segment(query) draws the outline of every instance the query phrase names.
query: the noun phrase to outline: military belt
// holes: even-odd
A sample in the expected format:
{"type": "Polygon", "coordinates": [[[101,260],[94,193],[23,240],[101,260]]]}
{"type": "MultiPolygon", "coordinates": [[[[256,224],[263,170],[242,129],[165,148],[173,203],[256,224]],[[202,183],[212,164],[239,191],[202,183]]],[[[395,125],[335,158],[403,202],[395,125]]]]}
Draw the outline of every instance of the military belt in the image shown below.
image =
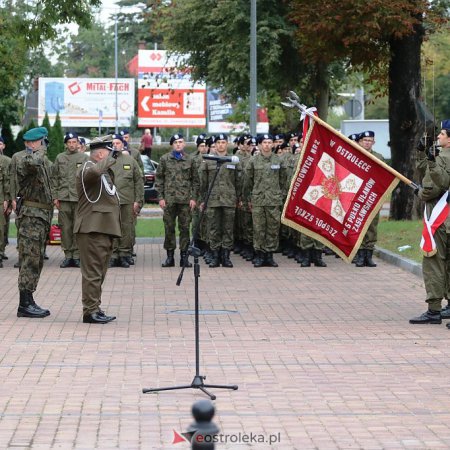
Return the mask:
{"type": "Polygon", "coordinates": [[[50,211],[54,208],[50,205],[45,204],[37,202],[25,200],[23,203],[23,205],[27,206],[32,207],[43,209],[50,211]]]}

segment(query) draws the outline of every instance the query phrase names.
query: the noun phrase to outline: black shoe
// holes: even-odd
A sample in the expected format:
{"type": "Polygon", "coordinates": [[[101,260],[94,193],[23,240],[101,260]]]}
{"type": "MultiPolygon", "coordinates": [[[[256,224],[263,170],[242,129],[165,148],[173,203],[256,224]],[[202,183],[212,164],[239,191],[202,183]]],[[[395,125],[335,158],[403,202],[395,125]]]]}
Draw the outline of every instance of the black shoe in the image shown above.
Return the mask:
{"type": "Polygon", "coordinates": [[[129,268],[130,266],[130,264],[128,262],[126,257],[121,257],[119,258],[118,267],[125,268],[129,268]]]}
{"type": "Polygon", "coordinates": [[[373,258],[373,250],[366,250],[365,257],[365,266],[370,267],[377,267],[377,264],[373,261],[372,256],[373,258]]]}
{"type": "Polygon", "coordinates": [[[327,264],[323,261],[322,256],[322,250],[314,249],[312,251],[312,262],[313,262],[315,267],[327,267],[327,264]]]}
{"type": "Polygon", "coordinates": [[[442,309],[441,312],[441,318],[445,320],[450,319],[450,305],[448,305],[442,309]]]}
{"type": "Polygon", "coordinates": [[[80,259],[73,259],[72,262],[73,266],[71,267],[80,268],[81,266],[80,259]]]}
{"type": "Polygon", "coordinates": [[[301,267],[311,267],[312,255],[312,249],[305,249],[307,250],[303,250],[303,258],[300,263],[301,265],[301,267]]]}
{"type": "Polygon", "coordinates": [[[20,270],[21,264],[22,263],[18,262],[16,263],[15,263],[13,267],[15,268],[19,268],[20,270]]]}
{"type": "Polygon", "coordinates": [[[118,267],[118,260],[115,258],[111,258],[109,262],[108,268],[109,266],[109,268],[118,267]]]}
{"type": "Polygon", "coordinates": [[[83,323],[100,324],[105,324],[110,322],[115,319],[112,319],[112,317],[108,316],[106,316],[103,312],[103,316],[100,312],[97,312],[83,316],[83,323]]]}
{"type": "Polygon", "coordinates": [[[267,254],[266,252],[265,258],[264,265],[270,267],[278,267],[278,264],[274,261],[272,252],[268,252],[267,254]]]}
{"type": "Polygon", "coordinates": [[[167,257],[165,261],[165,262],[162,263],[162,267],[174,267],[175,265],[174,254],[174,250],[167,250],[167,257]]]}
{"type": "Polygon", "coordinates": [[[224,249],[222,249],[222,258],[221,256],[222,262],[222,267],[231,268],[233,267],[233,265],[230,259],[230,250],[224,249]]]}
{"type": "Polygon", "coordinates": [[[261,251],[255,251],[255,257],[253,261],[253,264],[255,268],[258,268],[263,266],[264,264],[265,256],[263,252],[261,251]]]}
{"type": "Polygon", "coordinates": [[[359,249],[356,256],[355,266],[358,267],[365,267],[366,254],[366,250],[362,249],[359,249]]]}
{"type": "Polygon", "coordinates": [[[450,323],[447,323],[446,326],[449,330],[450,328],[450,323]]]}
{"type": "Polygon", "coordinates": [[[135,265],[135,261],[133,257],[129,256],[127,257],[126,258],[126,259],[130,266],[133,265],[135,265]]]}
{"type": "Polygon", "coordinates": [[[427,310],[426,312],[419,316],[411,319],[409,321],[410,324],[441,324],[442,320],[441,315],[439,311],[433,311],[427,310]]]}
{"type": "Polygon", "coordinates": [[[0,268],[3,268],[3,263],[1,259],[0,260],[0,268]]]}
{"type": "Polygon", "coordinates": [[[65,268],[74,267],[73,263],[73,259],[69,258],[65,258],[62,263],[61,263],[59,267],[61,268],[65,268]]]}
{"type": "Polygon", "coordinates": [[[47,254],[45,252],[44,255],[43,259],[45,260],[49,260],[49,258],[47,254]]]}
{"type": "Polygon", "coordinates": [[[38,318],[42,318],[46,317],[50,315],[50,313],[48,310],[40,308],[38,305],[33,305],[31,304],[27,306],[19,306],[17,312],[17,317],[38,318]]]}
{"type": "Polygon", "coordinates": [[[209,267],[212,268],[216,268],[220,266],[220,257],[219,250],[213,250],[212,253],[212,257],[210,261],[209,267]]]}
{"type": "Polygon", "coordinates": [[[192,265],[189,261],[188,253],[185,251],[181,251],[180,254],[180,267],[191,268],[192,266],[192,265]]]}
{"type": "Polygon", "coordinates": [[[97,314],[100,316],[107,318],[111,321],[115,320],[116,318],[116,316],[110,316],[106,315],[104,311],[100,309],[99,310],[97,314]]]}

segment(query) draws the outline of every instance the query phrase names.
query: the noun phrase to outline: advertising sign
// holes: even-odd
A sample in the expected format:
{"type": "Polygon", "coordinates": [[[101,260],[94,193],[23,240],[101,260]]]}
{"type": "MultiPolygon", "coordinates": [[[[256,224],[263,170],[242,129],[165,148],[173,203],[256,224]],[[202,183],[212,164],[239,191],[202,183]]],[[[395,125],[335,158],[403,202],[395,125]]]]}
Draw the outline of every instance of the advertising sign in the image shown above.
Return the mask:
{"type": "Polygon", "coordinates": [[[51,121],[55,119],[57,113],[59,113],[63,127],[97,127],[101,117],[103,127],[116,126],[116,108],[119,126],[130,126],[131,119],[134,115],[135,101],[135,79],[123,78],[115,79],[109,78],[39,78],[39,91],[38,114],[39,122],[43,121],[46,111],[51,121]]]}
{"type": "Polygon", "coordinates": [[[138,126],[143,127],[206,127],[206,88],[204,83],[196,83],[191,78],[189,69],[182,70],[176,67],[182,62],[183,57],[175,57],[162,50],[139,50],[138,59],[138,126]]]}

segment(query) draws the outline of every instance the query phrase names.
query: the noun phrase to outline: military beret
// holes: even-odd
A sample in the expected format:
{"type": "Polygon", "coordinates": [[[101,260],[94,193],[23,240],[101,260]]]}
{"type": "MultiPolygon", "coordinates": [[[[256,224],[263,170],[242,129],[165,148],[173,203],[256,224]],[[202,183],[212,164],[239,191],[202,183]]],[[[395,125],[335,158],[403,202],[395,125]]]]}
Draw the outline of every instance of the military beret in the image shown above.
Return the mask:
{"type": "Polygon", "coordinates": [[[295,154],[298,149],[302,147],[301,146],[299,143],[294,143],[292,146],[292,153],[295,154]]]}
{"type": "Polygon", "coordinates": [[[79,137],[78,139],[80,144],[83,145],[87,144],[86,143],[86,141],[84,137],[79,137]]]}
{"type": "Polygon", "coordinates": [[[228,136],[226,135],[227,134],[221,133],[215,136],[214,137],[214,142],[216,142],[220,140],[223,140],[228,141],[228,136]]]}
{"type": "Polygon", "coordinates": [[[239,138],[237,135],[233,140],[232,142],[235,144],[238,144],[239,142],[239,138]]]}
{"type": "Polygon", "coordinates": [[[40,140],[47,136],[48,136],[48,130],[44,127],[39,127],[37,128],[33,128],[27,131],[23,136],[23,140],[31,142],[40,140]]]}
{"type": "Polygon", "coordinates": [[[64,137],[64,143],[67,143],[68,140],[73,139],[78,139],[78,135],[76,133],[72,132],[68,132],[64,137]]]}
{"type": "Polygon", "coordinates": [[[273,140],[273,136],[270,134],[262,134],[257,137],[257,142],[260,143],[264,140],[273,140]]]}
{"type": "Polygon", "coordinates": [[[123,144],[124,141],[123,136],[120,134],[113,134],[112,137],[112,139],[116,139],[120,140],[123,144]]]}
{"type": "Polygon", "coordinates": [[[3,143],[4,143],[4,141],[3,137],[0,136],[0,142],[3,143]]]}
{"type": "Polygon", "coordinates": [[[107,136],[97,137],[95,138],[90,142],[89,147],[90,150],[94,150],[102,148],[109,150],[113,150],[113,147],[112,142],[113,136],[111,135],[105,135],[107,136]]]}
{"type": "Polygon", "coordinates": [[[130,134],[128,129],[124,129],[119,132],[119,133],[121,136],[128,135],[130,134]]]}
{"type": "Polygon", "coordinates": [[[360,132],[359,139],[361,139],[365,137],[370,137],[374,138],[375,137],[375,133],[372,131],[365,131],[361,133],[360,132]]]}
{"type": "Polygon", "coordinates": [[[446,129],[444,130],[450,131],[450,119],[446,119],[441,122],[441,129],[446,129]]]}
{"type": "Polygon", "coordinates": [[[252,138],[252,136],[248,134],[244,134],[239,137],[238,143],[241,144],[247,143],[248,140],[252,138]]]}
{"type": "Polygon", "coordinates": [[[174,145],[172,144],[177,140],[183,139],[183,135],[181,134],[174,134],[170,139],[170,145],[174,145]]]}
{"type": "Polygon", "coordinates": [[[350,135],[349,134],[348,139],[349,139],[353,141],[358,141],[359,139],[360,134],[359,133],[355,133],[350,135]]]}
{"type": "Polygon", "coordinates": [[[289,140],[293,138],[298,137],[298,134],[295,132],[289,132],[287,135],[287,140],[289,140]]]}
{"type": "Polygon", "coordinates": [[[205,143],[206,143],[207,139],[205,134],[202,134],[198,135],[198,136],[196,140],[196,146],[198,147],[200,144],[205,143]]]}
{"type": "Polygon", "coordinates": [[[274,136],[274,140],[284,140],[285,138],[285,134],[283,133],[278,133],[280,134],[275,134],[274,136]]]}
{"type": "Polygon", "coordinates": [[[252,146],[256,146],[257,144],[257,142],[256,138],[253,137],[249,137],[251,138],[247,140],[247,145],[252,146]]]}

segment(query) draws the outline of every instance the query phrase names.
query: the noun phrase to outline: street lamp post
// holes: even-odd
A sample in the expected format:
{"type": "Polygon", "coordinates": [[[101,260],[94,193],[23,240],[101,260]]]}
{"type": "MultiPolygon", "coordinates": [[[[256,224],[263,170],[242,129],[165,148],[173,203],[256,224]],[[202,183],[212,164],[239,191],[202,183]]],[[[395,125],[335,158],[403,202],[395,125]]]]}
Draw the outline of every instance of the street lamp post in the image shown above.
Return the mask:
{"type": "Polygon", "coordinates": [[[257,15],[256,0],[251,0],[250,29],[250,103],[250,131],[253,136],[256,136],[257,113],[257,32],[257,15]]]}

